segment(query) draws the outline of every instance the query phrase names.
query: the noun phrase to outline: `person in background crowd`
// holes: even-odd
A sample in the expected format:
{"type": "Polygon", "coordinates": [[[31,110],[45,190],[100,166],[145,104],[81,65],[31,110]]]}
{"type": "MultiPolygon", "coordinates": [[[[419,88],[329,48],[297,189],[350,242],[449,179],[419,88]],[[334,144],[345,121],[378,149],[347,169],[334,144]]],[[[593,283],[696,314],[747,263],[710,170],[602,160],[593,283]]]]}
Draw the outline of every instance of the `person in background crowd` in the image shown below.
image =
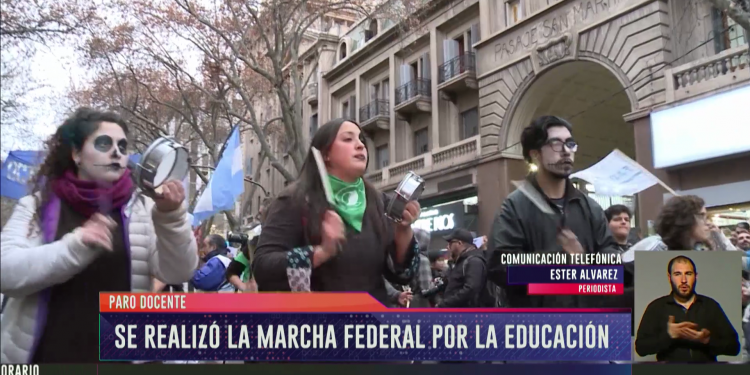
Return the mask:
{"type": "Polygon", "coordinates": [[[740,351],[740,344],[738,335],[719,303],[707,296],[698,294],[695,291],[698,273],[694,262],[686,256],[677,256],[668,263],[667,274],[671,289],[670,294],[652,301],[645,310],[637,332],[635,347],[637,354],[641,356],[656,354],[657,361],[680,362],[716,362],[718,355],[736,356],[740,351]]]}
{"type": "Polygon", "coordinates": [[[750,232],[744,231],[742,231],[738,233],[737,238],[737,248],[738,248],[744,251],[750,251],[750,232]]]}
{"type": "MultiPolygon", "coordinates": [[[[715,250],[727,250],[732,251],[737,250],[716,226],[709,224],[704,200],[696,195],[674,196],[667,202],[658,215],[655,225],[656,235],[648,237],[630,247],[628,251],[624,253],[622,259],[624,263],[634,262],[634,251],[698,250],[702,251],[715,250]]],[[[743,269],[747,270],[749,266],[747,257],[742,258],[743,269]]]]}
{"type": "Polygon", "coordinates": [[[631,231],[631,221],[632,215],[630,209],[626,206],[618,204],[611,206],[604,212],[611,232],[619,250],[626,251],[632,244],[628,242],[631,231]]]}
{"type": "Polygon", "coordinates": [[[442,301],[435,307],[461,308],[480,307],[480,298],[486,282],[486,261],[482,251],[476,248],[473,243],[474,236],[468,230],[458,229],[444,238],[448,243],[448,250],[454,260],[455,265],[448,275],[442,301]]]}
{"type": "Polygon", "coordinates": [[[736,229],[733,229],[731,232],[729,239],[731,244],[736,247],[738,242],[738,233],[736,229]]]}
{"type": "Polygon", "coordinates": [[[415,237],[419,246],[420,250],[419,258],[420,262],[418,276],[413,279],[410,285],[411,290],[413,293],[413,299],[411,300],[410,307],[417,308],[424,308],[431,307],[429,299],[425,298],[419,292],[430,288],[433,280],[429,258],[426,255],[430,247],[431,239],[430,233],[425,230],[420,228],[413,229],[415,237]]]}
{"type": "Polygon", "coordinates": [[[153,276],[170,284],[180,284],[190,279],[197,262],[197,246],[187,217],[184,188],[180,181],[169,181],[162,185],[162,192],[153,199],[136,193],[127,165],[130,148],[127,123],[117,114],[83,107],[65,121],[46,143],[47,154],[32,184],[32,194],[21,199],[3,230],[0,242],[0,291],[10,300],[3,315],[0,356],[1,363],[99,363],[99,292],[149,292],[153,276]]]}
{"type": "Polygon", "coordinates": [[[579,147],[572,135],[572,125],[562,118],[554,116],[541,116],[525,128],[521,136],[523,157],[538,166],[538,172],[530,174],[526,181],[540,193],[552,210],[558,213],[555,218],[542,212],[525,194],[517,190],[509,195],[496,215],[489,238],[489,279],[505,290],[507,304],[511,307],[592,307],[605,297],[599,296],[528,296],[526,286],[507,285],[507,266],[501,263],[501,254],[527,252],[562,252],[570,254],[593,253],[620,253],[611,234],[602,208],[592,199],[575,188],[569,178],[573,170],[574,156],[579,147]]]}
{"type": "Polygon", "coordinates": [[[742,323],[745,341],[745,347],[746,353],[748,357],[748,362],[750,362],[750,280],[743,280],[742,297],[743,297],[744,313],[742,323]]]}
{"type": "Polygon", "coordinates": [[[270,205],[253,264],[253,271],[260,291],[366,291],[386,305],[388,299],[384,277],[395,284],[406,285],[417,275],[420,263],[419,250],[411,225],[420,215],[420,205],[414,201],[407,203],[400,224],[386,219],[381,193],[362,178],[368,164],[368,154],[360,127],[350,120],[334,119],[320,127],[311,141],[311,148],[301,169],[298,180],[284,190],[270,205]],[[312,147],[318,149],[323,156],[333,194],[334,205],[328,202],[313,154],[312,147]]]}
{"type": "Polygon", "coordinates": [[[202,291],[215,291],[226,292],[233,291],[233,285],[226,279],[226,271],[231,261],[228,256],[229,252],[227,246],[227,242],[223,236],[216,234],[210,234],[204,239],[203,244],[205,256],[201,259],[203,266],[196,270],[191,281],[195,288],[202,291]]]}
{"type": "Polygon", "coordinates": [[[414,297],[414,293],[411,291],[406,291],[397,289],[389,280],[385,280],[385,284],[388,296],[388,300],[386,306],[391,307],[407,307],[407,303],[409,303],[409,307],[412,307],[411,302],[414,297]]]}
{"type": "Polygon", "coordinates": [[[259,238],[259,236],[255,236],[246,243],[242,244],[240,251],[236,257],[232,261],[227,268],[226,273],[227,280],[240,292],[253,292],[257,291],[257,285],[252,275],[250,263],[251,256],[250,254],[255,252],[259,238]]]}

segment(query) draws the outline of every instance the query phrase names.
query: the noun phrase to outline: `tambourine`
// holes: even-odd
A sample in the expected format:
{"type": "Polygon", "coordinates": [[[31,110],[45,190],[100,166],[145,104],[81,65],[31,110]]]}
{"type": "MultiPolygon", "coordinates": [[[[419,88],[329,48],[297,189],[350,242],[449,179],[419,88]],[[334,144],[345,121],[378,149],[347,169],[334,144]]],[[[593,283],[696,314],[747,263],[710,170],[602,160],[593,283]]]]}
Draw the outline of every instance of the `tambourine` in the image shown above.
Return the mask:
{"type": "Polygon", "coordinates": [[[172,180],[182,181],[189,172],[190,164],[189,150],[171,138],[166,137],[162,137],[155,140],[146,150],[138,163],[129,163],[135,183],[142,191],[146,195],[152,197],[159,192],[158,188],[167,181],[172,180]]]}
{"type": "Polygon", "coordinates": [[[424,180],[418,175],[413,172],[409,171],[404,177],[395,190],[394,195],[390,200],[386,208],[386,216],[395,222],[401,222],[403,212],[407,203],[411,201],[419,199],[424,189],[424,180]]]}

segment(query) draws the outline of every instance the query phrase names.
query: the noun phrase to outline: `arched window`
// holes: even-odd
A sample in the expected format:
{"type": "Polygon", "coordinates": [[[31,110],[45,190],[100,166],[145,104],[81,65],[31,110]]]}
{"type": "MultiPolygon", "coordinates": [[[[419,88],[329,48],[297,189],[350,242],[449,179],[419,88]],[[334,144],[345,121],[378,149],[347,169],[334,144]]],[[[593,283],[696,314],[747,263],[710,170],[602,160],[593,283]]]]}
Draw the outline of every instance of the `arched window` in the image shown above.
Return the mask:
{"type": "Polygon", "coordinates": [[[365,42],[366,42],[373,38],[377,35],[378,31],[378,27],[377,20],[372,20],[369,22],[369,26],[367,30],[365,30],[365,42]]]}
{"type": "Polygon", "coordinates": [[[342,60],[346,58],[347,56],[347,44],[344,42],[343,44],[342,42],[339,48],[339,60],[342,60]]]}

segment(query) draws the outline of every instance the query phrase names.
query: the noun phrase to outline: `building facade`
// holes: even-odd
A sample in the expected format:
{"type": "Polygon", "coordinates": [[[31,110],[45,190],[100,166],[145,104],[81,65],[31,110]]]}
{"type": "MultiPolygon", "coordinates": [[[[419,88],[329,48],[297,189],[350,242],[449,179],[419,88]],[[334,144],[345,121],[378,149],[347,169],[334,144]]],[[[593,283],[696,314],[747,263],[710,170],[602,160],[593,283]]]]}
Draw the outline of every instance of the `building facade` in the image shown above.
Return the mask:
{"type": "MultiPolygon", "coordinates": [[[[335,117],[355,119],[367,134],[371,162],[366,178],[382,190],[393,190],[408,171],[419,173],[427,181],[422,203],[424,214],[420,225],[432,230],[436,237],[460,226],[487,234],[497,210],[512,189],[510,181],[522,179],[531,167],[521,158],[520,132],[536,116],[554,114],[571,120],[580,149],[576,155],[576,170],[587,168],[617,148],[655,174],[678,193],[702,195],[713,214],[737,218],[750,216],[750,195],[739,193],[750,191],[750,140],[732,133],[750,128],[750,118],[734,105],[723,109],[729,122],[707,117],[699,124],[681,130],[678,111],[704,111],[711,107],[701,101],[725,97],[750,103],[750,75],[747,33],[703,0],[483,0],[435,1],[424,15],[421,26],[406,33],[398,26],[383,20],[365,20],[354,24],[320,63],[315,100],[308,101],[304,110],[309,123],[321,124],[335,117]],[[675,155],[676,149],[682,153],[666,162],[659,155],[675,155]],[[722,127],[706,122],[721,121],[722,127]]],[[[599,197],[591,185],[580,183],[580,188],[593,196],[604,207],[621,202],[634,208],[644,235],[648,220],[654,220],[666,197],[664,188],[657,186],[631,197],[599,197]]]]}

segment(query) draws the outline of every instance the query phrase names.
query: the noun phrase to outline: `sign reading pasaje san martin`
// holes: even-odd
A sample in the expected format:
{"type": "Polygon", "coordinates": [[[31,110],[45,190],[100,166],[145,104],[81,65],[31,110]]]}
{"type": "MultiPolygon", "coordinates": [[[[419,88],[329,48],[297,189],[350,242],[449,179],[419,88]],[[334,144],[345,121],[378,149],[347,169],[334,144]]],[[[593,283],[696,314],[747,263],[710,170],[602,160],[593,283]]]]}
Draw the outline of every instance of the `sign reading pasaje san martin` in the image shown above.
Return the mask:
{"type": "Polygon", "coordinates": [[[100,356],[102,360],[248,360],[271,361],[387,361],[434,360],[440,361],[537,360],[585,361],[594,360],[630,360],[630,313],[611,310],[479,310],[473,311],[421,309],[389,310],[376,303],[361,305],[365,300],[375,301],[366,294],[305,294],[332,303],[334,310],[351,309],[360,311],[346,312],[340,311],[321,313],[320,305],[310,307],[311,313],[283,311],[290,310],[291,298],[299,299],[300,295],[173,294],[166,297],[149,298],[113,297],[100,316],[100,356]],[[364,312],[362,306],[379,311],[364,312]],[[254,311],[238,312],[237,304],[243,309],[254,311]],[[273,300],[279,307],[268,306],[273,300]]]}
{"type": "MultiPolygon", "coordinates": [[[[537,47],[541,46],[571,30],[577,30],[605,19],[643,1],[639,0],[581,0],[577,1],[565,1],[558,5],[553,5],[550,10],[530,20],[523,20],[520,25],[511,27],[507,33],[501,33],[493,43],[494,65],[499,62],[513,60],[537,47]]],[[[483,72],[488,69],[479,69],[483,72]]]]}

